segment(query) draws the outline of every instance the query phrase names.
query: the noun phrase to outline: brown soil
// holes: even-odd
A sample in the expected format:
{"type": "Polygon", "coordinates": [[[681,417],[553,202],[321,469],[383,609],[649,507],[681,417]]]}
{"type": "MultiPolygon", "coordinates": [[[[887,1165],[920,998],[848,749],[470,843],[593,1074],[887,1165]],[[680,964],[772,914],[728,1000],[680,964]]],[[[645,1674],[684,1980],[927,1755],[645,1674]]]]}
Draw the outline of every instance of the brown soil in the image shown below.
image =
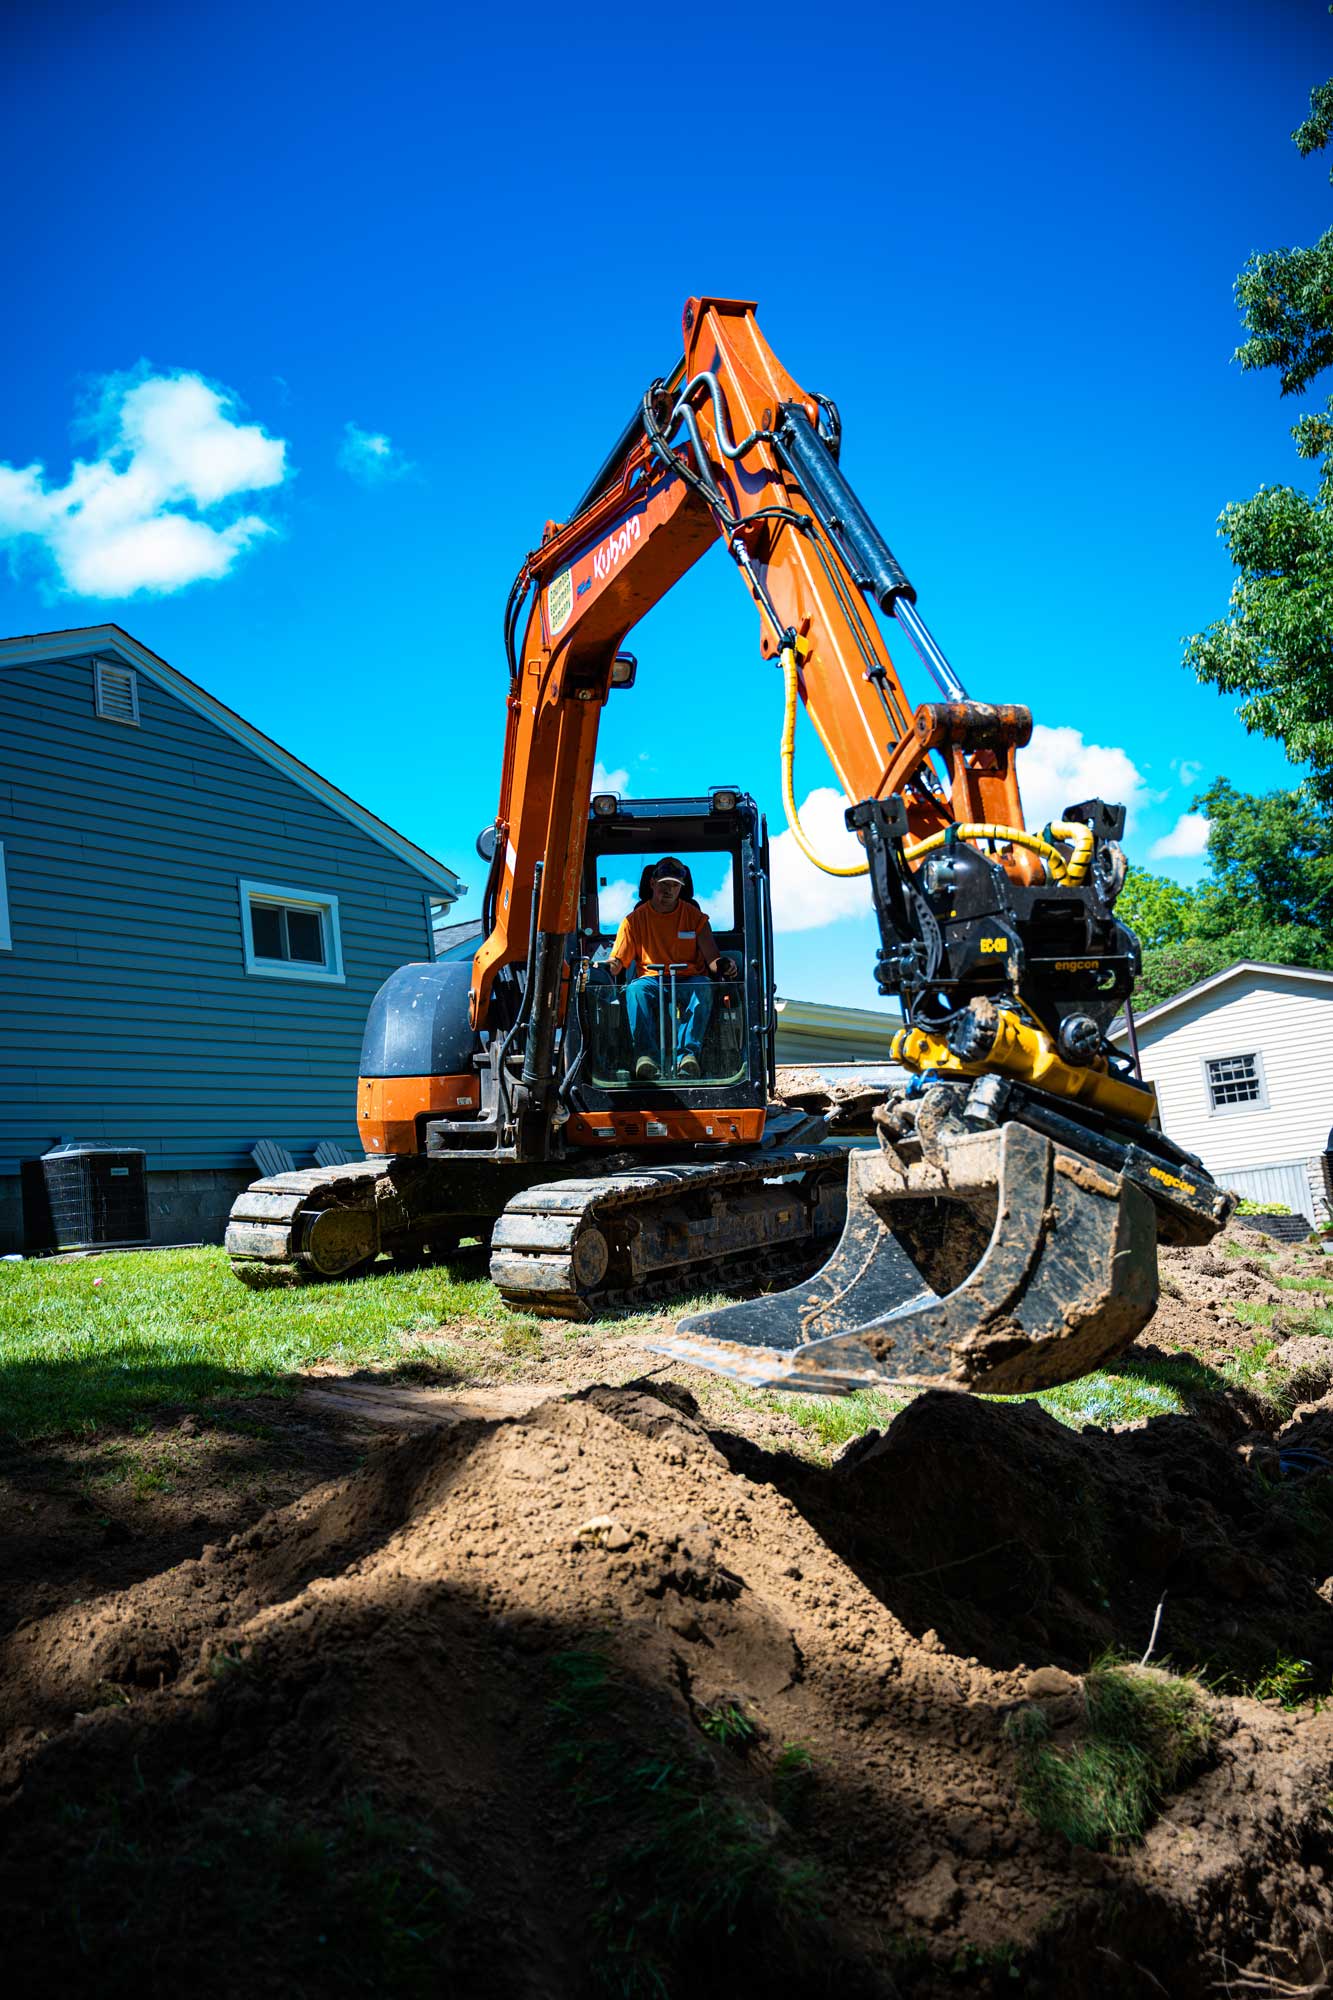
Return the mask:
{"type": "Polygon", "coordinates": [[[670,1377],[548,1396],[530,1409],[378,1437],[350,1471],[365,1436],[308,1425],[254,1446],[213,1436],[210,1453],[258,1453],[252,1475],[309,1487],[250,1518],[234,1478],[190,1485],[177,1510],[122,1540],[29,1461],[12,1464],[6,1528],[34,1557],[0,1650],[0,1918],[12,1991],[107,1994],[736,1994],[1125,1996],[1328,1989],[1323,1964],[1333,1957],[1333,1709],[1288,1711],[1233,1691],[1284,1658],[1306,1659],[1314,1687],[1333,1683],[1333,1399],[1312,1355],[1298,1357],[1312,1399],[1289,1415],[1221,1374],[1256,1334],[1226,1311],[1233,1298],[1308,1307],[1274,1280],[1312,1269],[1295,1251],[1272,1261],[1172,1252],[1163,1263],[1174,1293],[1150,1331],[1158,1348],[1203,1356],[1198,1414],[1112,1431],[1068,1431],[1033,1404],[999,1406],[932,1392],[824,1466],[714,1420],[670,1377]],[[1078,1728],[1080,1673],[1108,1647],[1141,1655],[1160,1607],[1155,1661],[1208,1670],[1215,1747],[1133,1848],[1096,1854],[1038,1828],[1020,1803],[1011,1718],[1039,1704],[1055,1728],[1078,1728]]]}

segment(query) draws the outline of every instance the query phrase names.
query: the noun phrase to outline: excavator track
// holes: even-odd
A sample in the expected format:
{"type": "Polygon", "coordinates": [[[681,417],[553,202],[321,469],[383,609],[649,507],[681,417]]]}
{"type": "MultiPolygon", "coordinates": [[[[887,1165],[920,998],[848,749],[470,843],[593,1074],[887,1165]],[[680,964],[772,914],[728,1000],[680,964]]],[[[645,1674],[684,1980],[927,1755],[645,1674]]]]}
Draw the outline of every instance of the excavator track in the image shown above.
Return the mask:
{"type": "MultiPolygon", "coordinates": [[[[836,1238],[844,1220],[846,1161],[840,1154],[770,1152],[738,1161],[683,1165],[538,1184],[515,1194],[495,1225],[491,1270],[503,1298],[513,1309],[538,1316],[585,1319],[600,1311],[651,1304],[700,1289],[726,1290],[764,1280],[793,1281],[836,1238]]],[[[260,1179],[237,1198],[224,1239],[236,1277],[254,1290],[334,1281],[367,1272],[383,1252],[400,1261],[429,1261],[452,1254],[462,1234],[485,1232],[491,1218],[437,1210],[439,1171],[429,1160],[369,1160],[326,1169],[301,1170],[260,1179]]]]}
{"type": "Polygon", "coordinates": [[[463,1232],[478,1226],[475,1219],[434,1212],[428,1206],[429,1181],[420,1162],[367,1160],[334,1167],[300,1170],[260,1179],[238,1197],[231,1211],[224,1241],[236,1276],[254,1290],[347,1278],[368,1267],[382,1251],[413,1261],[450,1254],[463,1232]]]}
{"type": "Polygon", "coordinates": [[[692,1163],[534,1185],[511,1200],[494,1228],[490,1274],[510,1309],[542,1317],[582,1320],[611,1309],[641,1308],[701,1289],[726,1290],[764,1280],[789,1280],[824,1252],[843,1227],[847,1157],[806,1151],[714,1163],[692,1163]]]}

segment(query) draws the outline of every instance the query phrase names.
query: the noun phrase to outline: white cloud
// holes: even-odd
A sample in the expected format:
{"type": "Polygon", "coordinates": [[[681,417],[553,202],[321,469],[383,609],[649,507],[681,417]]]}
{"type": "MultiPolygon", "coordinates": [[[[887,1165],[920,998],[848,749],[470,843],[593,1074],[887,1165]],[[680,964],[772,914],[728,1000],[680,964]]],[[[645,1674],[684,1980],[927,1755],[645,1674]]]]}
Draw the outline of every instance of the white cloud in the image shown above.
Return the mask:
{"type": "Polygon", "coordinates": [[[629,776],[627,769],[619,768],[608,770],[599,758],[595,764],[592,782],[592,793],[614,793],[622,797],[630,795],[629,776]]]}
{"type": "Polygon", "coordinates": [[[1188,759],[1172,760],[1171,768],[1177,772],[1181,784],[1188,788],[1194,786],[1202,774],[1204,767],[1201,762],[1188,759]]]}
{"type": "Polygon", "coordinates": [[[732,862],[728,859],[720,885],[712,894],[700,892],[698,900],[711,925],[718,929],[731,929],[736,918],[732,862]]]}
{"type": "Polygon", "coordinates": [[[89,427],[100,449],[97,459],[76,461],[65,486],[50,486],[39,462],[22,469],[0,463],[0,542],[15,547],[27,538],[46,548],[66,593],[118,599],[141,591],[168,594],[198,580],[225,576],[244,547],[273,531],[270,523],[252,512],[214,522],[200,518],[242,495],[279,485],[287,475],[286,444],[257,426],[235,422],[236,396],[192,373],[153,375],[143,370],[103,378],[89,427]]]}
{"type": "Polygon", "coordinates": [[[1085,742],[1082,732],[1072,727],[1036,724],[1030,744],[1018,754],[1018,771],[1025,818],[1029,827],[1039,828],[1071,806],[1093,798],[1126,806],[1130,829],[1149,796],[1143,776],[1123,749],[1085,742]]]}
{"type": "MultiPolygon", "coordinates": [[[[868,878],[862,876],[849,878],[828,876],[806,859],[789,828],[771,841],[771,887],[775,930],[786,933],[821,927],[844,917],[865,915],[872,907],[868,878]]],[[[845,799],[835,787],[813,789],[799,809],[800,821],[808,842],[823,859],[842,867],[865,861],[864,849],[844,825],[845,799]]]]}
{"type": "Polygon", "coordinates": [[[1155,841],[1148,852],[1151,859],[1184,859],[1195,858],[1206,853],[1210,822],[1201,813],[1187,813],[1179,816],[1173,830],[1155,841]]]}
{"type": "Polygon", "coordinates": [[[616,877],[599,888],[598,905],[600,925],[605,931],[617,925],[638,903],[638,882],[616,877]]]}
{"type": "Polygon", "coordinates": [[[395,448],[387,434],[368,432],[352,421],[345,423],[343,439],[338,454],[338,463],[343,470],[362,483],[371,486],[385,484],[404,477],[415,469],[411,461],[395,448]]]}

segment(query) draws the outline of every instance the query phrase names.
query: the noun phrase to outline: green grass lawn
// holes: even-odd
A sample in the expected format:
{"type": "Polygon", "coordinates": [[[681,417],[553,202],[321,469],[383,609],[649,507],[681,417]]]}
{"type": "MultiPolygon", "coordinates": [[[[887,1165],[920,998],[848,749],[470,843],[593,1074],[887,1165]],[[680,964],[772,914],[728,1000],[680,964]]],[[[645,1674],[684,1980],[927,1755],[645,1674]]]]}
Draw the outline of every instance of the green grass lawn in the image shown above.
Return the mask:
{"type": "MultiPolygon", "coordinates": [[[[452,1265],[386,1274],[354,1282],[250,1292],[234,1278],[222,1248],[198,1248],[61,1261],[45,1260],[0,1264],[0,1433],[23,1438],[119,1422],[151,1406],[188,1405],[290,1391],[292,1373],[322,1362],[344,1367],[403,1362],[413,1337],[451,1325],[505,1320],[518,1332],[526,1325],[505,1315],[479,1252],[452,1265]]],[[[451,1366],[448,1346],[431,1346],[430,1363],[444,1376],[451,1366]]]]}
{"type": "MultiPolygon", "coordinates": [[[[581,1333],[506,1313],[486,1274],[483,1253],[464,1251],[453,1264],[381,1274],[352,1282],[251,1292],[235,1280],[220,1247],[0,1264],[0,1435],[22,1439],[123,1425],[158,1407],[200,1408],[264,1394],[290,1394],[300,1371],[325,1363],[333,1369],[396,1368],[442,1381],[524,1371],[581,1333]]],[[[1333,1291],[1332,1273],[1286,1281],[1291,1303],[1276,1307],[1237,1301],[1234,1312],[1253,1326],[1253,1344],[1233,1355],[1220,1374],[1188,1355],[1152,1358],[1131,1352],[1116,1365],[1036,1397],[1054,1417],[1072,1427],[1123,1423],[1188,1410],[1197,1396],[1232,1382],[1279,1402],[1285,1381],[1269,1358],[1286,1332],[1333,1333],[1333,1314],[1310,1294],[1333,1291]]],[[[908,1397],[870,1390],[846,1398],[760,1395],[719,1380],[699,1388],[710,1418],[725,1422],[727,1402],[756,1400],[794,1421],[823,1455],[872,1427],[886,1428],[908,1397]]],[[[655,1317],[617,1315],[615,1331],[632,1341],[655,1317]]],[[[681,1301],[682,1314],[722,1300],[681,1301]]]]}

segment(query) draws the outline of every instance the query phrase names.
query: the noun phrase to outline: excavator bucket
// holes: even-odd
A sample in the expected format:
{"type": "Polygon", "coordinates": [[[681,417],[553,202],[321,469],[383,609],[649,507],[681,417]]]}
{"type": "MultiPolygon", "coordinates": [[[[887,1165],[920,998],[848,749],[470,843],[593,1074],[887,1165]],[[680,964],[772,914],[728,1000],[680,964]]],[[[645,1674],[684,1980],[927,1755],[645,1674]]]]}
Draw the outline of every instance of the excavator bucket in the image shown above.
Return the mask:
{"type": "Polygon", "coordinates": [[[1155,1310],[1158,1294],[1155,1203],[1133,1182],[1017,1121],[996,1129],[941,1137],[933,1162],[905,1167],[880,1151],[850,1155],[846,1223],[834,1254],[814,1277],[789,1291],[686,1317],[656,1351],[760,1388],[838,1395],[869,1387],[944,1388],[998,1394],[1025,1393],[1079,1377],[1111,1359],[1130,1344],[1155,1310]]]}

